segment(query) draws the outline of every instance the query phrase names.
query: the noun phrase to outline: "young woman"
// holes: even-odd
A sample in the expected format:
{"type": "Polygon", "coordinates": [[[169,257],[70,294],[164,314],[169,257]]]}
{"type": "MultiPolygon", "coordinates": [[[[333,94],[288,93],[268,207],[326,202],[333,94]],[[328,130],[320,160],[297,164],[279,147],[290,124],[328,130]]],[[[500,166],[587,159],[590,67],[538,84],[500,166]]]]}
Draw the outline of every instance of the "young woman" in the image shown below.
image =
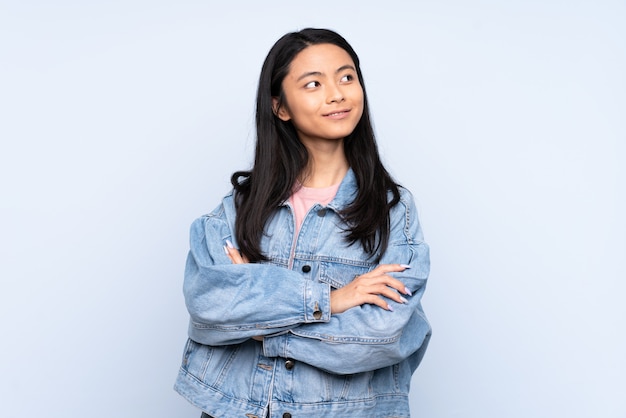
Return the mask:
{"type": "Polygon", "coordinates": [[[358,57],[349,44],[337,33],[322,29],[307,29],[283,36],[269,52],[262,69],[258,89],[256,115],[257,141],[253,169],[232,174],[233,190],[213,212],[196,220],[191,227],[190,250],[185,272],[184,295],[190,318],[189,335],[175,389],[203,412],[203,417],[227,418],[234,417],[410,417],[408,395],[411,376],[424,354],[431,332],[420,303],[429,271],[429,256],[411,194],[393,181],[379,159],[358,57]]]}

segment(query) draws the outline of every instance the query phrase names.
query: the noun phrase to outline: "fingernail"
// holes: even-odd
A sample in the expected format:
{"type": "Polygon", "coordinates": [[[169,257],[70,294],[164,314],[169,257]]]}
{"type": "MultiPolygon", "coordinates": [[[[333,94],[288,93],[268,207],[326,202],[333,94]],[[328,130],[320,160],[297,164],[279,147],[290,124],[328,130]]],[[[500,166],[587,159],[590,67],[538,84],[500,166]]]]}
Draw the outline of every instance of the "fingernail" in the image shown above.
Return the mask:
{"type": "Polygon", "coordinates": [[[224,252],[225,250],[226,255],[229,255],[229,251],[227,246],[223,246],[224,252]]]}
{"type": "Polygon", "coordinates": [[[388,304],[387,306],[388,310],[393,312],[394,310],[392,306],[388,304]]]}
{"type": "Polygon", "coordinates": [[[226,243],[228,247],[232,249],[233,247],[234,249],[234,246],[230,240],[226,240],[226,243]]]}
{"type": "Polygon", "coordinates": [[[412,296],[412,292],[406,287],[405,288],[405,293],[409,295],[410,296],[412,296]]]}
{"type": "Polygon", "coordinates": [[[400,295],[401,302],[405,304],[408,303],[408,300],[405,298],[401,296],[400,295]]]}
{"type": "Polygon", "coordinates": [[[400,266],[406,269],[410,269],[412,267],[409,265],[405,264],[401,264],[400,266]]]}

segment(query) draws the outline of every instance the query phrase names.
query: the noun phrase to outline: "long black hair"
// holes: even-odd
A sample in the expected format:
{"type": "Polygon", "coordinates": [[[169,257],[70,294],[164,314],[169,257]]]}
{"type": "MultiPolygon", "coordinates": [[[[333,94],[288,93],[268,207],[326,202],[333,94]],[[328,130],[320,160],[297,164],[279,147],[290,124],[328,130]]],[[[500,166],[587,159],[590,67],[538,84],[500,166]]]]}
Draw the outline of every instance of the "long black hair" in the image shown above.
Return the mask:
{"type": "Polygon", "coordinates": [[[357,54],[342,36],[330,30],[309,28],[296,32],[288,33],[279,39],[270,50],[263,64],[258,86],[256,110],[256,132],[257,136],[254,165],[250,171],[236,171],[230,179],[235,190],[237,214],[235,232],[241,252],[251,261],[267,260],[260,248],[260,242],[267,222],[275,211],[291,194],[298,177],[308,165],[308,152],[300,140],[291,121],[284,122],[274,114],[273,97],[278,100],[278,109],[285,101],[282,83],[289,71],[291,62],[297,54],[309,46],[320,44],[333,44],[345,50],[354,62],[359,81],[363,89],[364,105],[362,117],[351,134],[344,139],[344,150],[347,160],[355,175],[358,189],[356,197],[340,214],[348,226],[345,238],[350,245],[358,241],[370,257],[380,258],[387,248],[389,237],[390,220],[389,211],[400,199],[399,188],[381,162],[370,117],[366,92],[357,54]]]}

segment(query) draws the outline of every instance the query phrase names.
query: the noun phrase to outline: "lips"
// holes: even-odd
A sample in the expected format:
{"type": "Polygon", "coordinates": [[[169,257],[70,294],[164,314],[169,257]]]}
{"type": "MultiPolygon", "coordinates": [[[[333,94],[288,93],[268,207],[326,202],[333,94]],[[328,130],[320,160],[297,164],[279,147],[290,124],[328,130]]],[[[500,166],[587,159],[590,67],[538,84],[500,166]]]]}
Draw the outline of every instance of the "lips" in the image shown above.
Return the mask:
{"type": "Polygon", "coordinates": [[[324,114],[323,115],[324,117],[335,118],[341,118],[347,115],[350,111],[350,109],[341,109],[343,110],[339,110],[324,114]]]}

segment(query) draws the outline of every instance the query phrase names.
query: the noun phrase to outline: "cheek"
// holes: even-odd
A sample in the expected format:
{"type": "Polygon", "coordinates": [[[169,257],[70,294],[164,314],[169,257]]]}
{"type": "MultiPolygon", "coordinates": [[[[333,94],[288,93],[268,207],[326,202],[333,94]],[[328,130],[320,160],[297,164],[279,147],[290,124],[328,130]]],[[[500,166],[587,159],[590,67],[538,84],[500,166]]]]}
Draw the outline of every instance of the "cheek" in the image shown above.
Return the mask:
{"type": "Polygon", "coordinates": [[[363,106],[364,98],[364,96],[362,88],[359,86],[357,93],[356,91],[356,96],[358,101],[361,105],[361,107],[363,106]]]}
{"type": "Polygon", "coordinates": [[[362,109],[364,105],[364,96],[362,88],[359,86],[355,86],[355,88],[351,93],[351,99],[353,103],[353,104],[358,106],[362,109]]]}
{"type": "Polygon", "coordinates": [[[310,112],[314,105],[314,101],[310,94],[290,94],[286,96],[286,101],[290,110],[291,114],[302,114],[310,112]]]}
{"type": "Polygon", "coordinates": [[[307,97],[307,99],[300,101],[297,106],[292,107],[291,113],[295,122],[304,125],[314,121],[315,116],[319,113],[317,103],[310,101],[307,97]]]}
{"type": "Polygon", "coordinates": [[[319,108],[320,98],[315,95],[311,94],[305,94],[300,97],[299,104],[300,110],[301,108],[302,113],[313,113],[319,108]]]}
{"type": "Polygon", "coordinates": [[[360,120],[364,110],[364,97],[362,91],[362,89],[360,93],[361,94],[357,94],[354,100],[354,104],[358,106],[359,108],[359,114],[358,112],[359,120],[360,120]]]}
{"type": "Polygon", "coordinates": [[[357,119],[357,124],[359,120],[360,121],[363,115],[363,111],[364,111],[362,103],[361,104],[357,117],[358,116],[356,119],[357,119]]]}

